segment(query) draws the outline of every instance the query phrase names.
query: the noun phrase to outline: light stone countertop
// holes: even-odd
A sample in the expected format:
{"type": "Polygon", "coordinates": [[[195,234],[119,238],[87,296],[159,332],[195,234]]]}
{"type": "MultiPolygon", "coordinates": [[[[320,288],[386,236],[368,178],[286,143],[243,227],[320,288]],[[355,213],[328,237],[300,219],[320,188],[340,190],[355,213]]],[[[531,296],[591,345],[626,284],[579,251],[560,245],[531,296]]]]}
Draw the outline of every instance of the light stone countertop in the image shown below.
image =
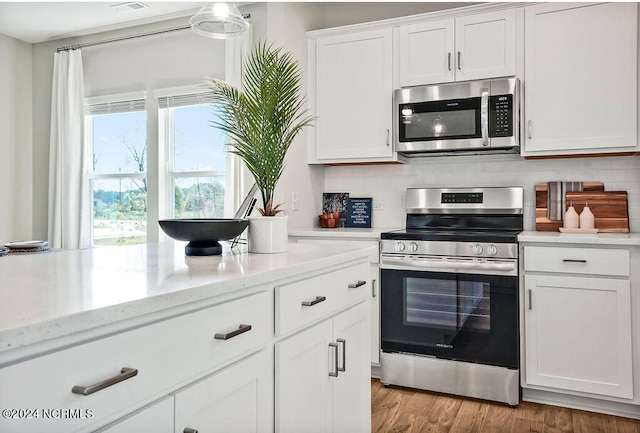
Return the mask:
{"type": "Polygon", "coordinates": [[[383,228],[331,228],[309,227],[310,228],[289,229],[289,236],[294,237],[332,238],[338,238],[360,240],[379,240],[381,233],[404,229],[403,227],[383,228]]]}
{"type": "Polygon", "coordinates": [[[519,234],[518,239],[519,242],[538,242],[543,243],[574,244],[613,245],[628,246],[640,246],[640,233],[598,233],[594,234],[564,233],[548,231],[524,231],[519,234]]]}
{"type": "Polygon", "coordinates": [[[289,243],[287,253],[275,254],[251,254],[244,252],[231,252],[226,245],[223,255],[202,257],[184,256],[185,242],[170,242],[117,247],[99,247],[82,250],[54,250],[43,253],[8,255],[0,258],[0,364],[4,353],[29,345],[39,344],[71,337],[75,334],[141,317],[171,311],[177,307],[200,302],[246,288],[268,284],[273,281],[305,275],[329,266],[338,265],[378,253],[374,248],[289,243]]]}

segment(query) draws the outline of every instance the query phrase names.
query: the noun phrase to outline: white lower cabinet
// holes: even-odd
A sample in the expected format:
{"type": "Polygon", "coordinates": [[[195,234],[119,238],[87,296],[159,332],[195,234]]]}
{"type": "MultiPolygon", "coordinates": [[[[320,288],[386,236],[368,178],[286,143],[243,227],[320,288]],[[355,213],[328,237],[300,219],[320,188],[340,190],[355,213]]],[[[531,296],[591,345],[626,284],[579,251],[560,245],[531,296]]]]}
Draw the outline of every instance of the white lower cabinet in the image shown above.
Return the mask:
{"type": "Polygon", "coordinates": [[[370,431],[370,378],[369,359],[370,307],[367,301],[277,343],[275,349],[276,358],[275,384],[276,406],[275,426],[278,433],[330,433],[362,433],[370,431]]]}
{"type": "Polygon", "coordinates": [[[123,433],[142,432],[165,433],[174,433],[174,398],[170,396],[164,398],[160,401],[142,409],[125,419],[98,431],[95,433],[123,433]]]}
{"type": "Polygon", "coordinates": [[[524,246],[524,331],[525,373],[523,387],[559,392],[600,399],[621,401],[634,399],[632,315],[632,303],[629,261],[629,251],[624,249],[571,247],[524,246]]]}
{"type": "Polygon", "coordinates": [[[230,433],[265,433],[273,430],[270,425],[272,377],[268,353],[264,350],[239,363],[203,379],[192,385],[175,393],[175,433],[230,433]]]}

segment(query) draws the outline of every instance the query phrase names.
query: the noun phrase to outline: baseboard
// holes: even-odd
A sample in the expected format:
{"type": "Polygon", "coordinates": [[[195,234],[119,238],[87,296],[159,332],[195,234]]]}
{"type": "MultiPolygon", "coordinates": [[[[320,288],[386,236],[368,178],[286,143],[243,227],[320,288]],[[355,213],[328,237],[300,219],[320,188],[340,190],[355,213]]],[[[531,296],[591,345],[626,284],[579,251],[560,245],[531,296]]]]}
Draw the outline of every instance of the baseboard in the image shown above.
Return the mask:
{"type": "Polygon", "coordinates": [[[640,419],[640,405],[629,404],[604,400],[558,393],[528,388],[522,388],[522,400],[524,401],[563,407],[600,413],[636,419],[640,419]]]}

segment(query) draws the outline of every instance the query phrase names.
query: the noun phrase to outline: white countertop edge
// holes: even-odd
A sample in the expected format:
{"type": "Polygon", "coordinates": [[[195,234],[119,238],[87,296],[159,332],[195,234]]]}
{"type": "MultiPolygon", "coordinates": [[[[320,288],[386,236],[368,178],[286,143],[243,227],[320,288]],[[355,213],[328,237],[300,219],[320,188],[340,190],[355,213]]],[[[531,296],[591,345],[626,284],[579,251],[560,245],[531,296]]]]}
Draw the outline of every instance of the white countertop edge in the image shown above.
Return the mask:
{"type": "Polygon", "coordinates": [[[309,227],[311,228],[290,229],[288,233],[290,237],[304,237],[325,238],[372,239],[379,240],[381,233],[404,229],[401,227],[379,228],[333,228],[309,227]]]}
{"type": "Polygon", "coordinates": [[[546,231],[524,231],[519,234],[518,239],[519,242],[536,242],[570,244],[584,244],[605,245],[640,246],[640,233],[599,233],[593,234],[565,233],[546,231]]]}
{"type": "MultiPolygon", "coordinates": [[[[338,247],[329,255],[274,268],[267,271],[260,271],[246,275],[235,274],[226,279],[120,303],[90,310],[76,312],[62,316],[0,330],[0,365],[11,362],[12,358],[24,356],[21,350],[28,346],[37,345],[40,352],[76,344],[78,339],[97,338],[181,314],[187,311],[204,308],[205,304],[212,305],[218,303],[216,298],[225,299],[245,296],[248,289],[258,292],[259,288],[277,281],[294,280],[327,267],[345,264],[377,253],[377,249],[373,247],[358,248],[338,247]],[[5,356],[6,352],[20,352],[14,355],[5,356]],[[235,296],[229,296],[235,292],[239,293],[235,296]]],[[[295,248],[290,243],[289,250],[295,248]]]]}

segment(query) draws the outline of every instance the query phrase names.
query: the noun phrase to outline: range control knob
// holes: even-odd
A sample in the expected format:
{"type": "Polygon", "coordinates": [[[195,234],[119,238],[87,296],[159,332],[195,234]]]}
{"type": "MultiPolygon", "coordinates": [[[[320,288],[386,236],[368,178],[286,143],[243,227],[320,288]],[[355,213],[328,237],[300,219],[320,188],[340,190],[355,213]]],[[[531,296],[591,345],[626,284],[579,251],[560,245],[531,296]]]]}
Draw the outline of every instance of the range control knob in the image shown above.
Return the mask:
{"type": "Polygon", "coordinates": [[[477,245],[472,246],[472,253],[476,255],[478,255],[482,254],[483,250],[482,246],[478,244],[475,244],[477,245]]]}
{"type": "Polygon", "coordinates": [[[492,244],[487,247],[487,254],[494,256],[498,253],[498,248],[494,245],[492,244]]]}
{"type": "Polygon", "coordinates": [[[418,250],[418,246],[416,242],[411,242],[409,245],[409,251],[412,252],[416,252],[418,250]]]}
{"type": "Polygon", "coordinates": [[[404,251],[406,247],[404,243],[402,242],[396,242],[395,245],[395,250],[398,252],[402,252],[404,251]]]}

